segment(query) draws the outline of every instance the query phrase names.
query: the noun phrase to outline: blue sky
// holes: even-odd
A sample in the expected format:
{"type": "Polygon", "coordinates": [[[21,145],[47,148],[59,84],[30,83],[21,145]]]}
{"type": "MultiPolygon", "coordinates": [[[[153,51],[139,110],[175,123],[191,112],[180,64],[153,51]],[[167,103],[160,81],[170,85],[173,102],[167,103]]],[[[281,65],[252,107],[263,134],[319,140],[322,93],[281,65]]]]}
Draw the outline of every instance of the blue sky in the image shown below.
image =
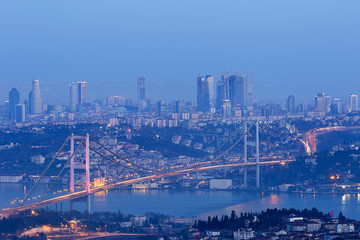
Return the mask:
{"type": "Polygon", "coordinates": [[[126,1],[118,0],[65,0],[59,1],[37,0],[0,0],[0,101],[6,101],[9,90],[13,87],[20,89],[22,101],[26,98],[33,78],[39,78],[44,101],[49,103],[58,102],[67,103],[69,98],[68,84],[72,81],[88,81],[88,100],[114,95],[136,97],[136,78],[143,74],[147,79],[147,95],[155,101],[164,98],[171,100],[179,99],[196,100],[196,78],[198,74],[212,74],[217,81],[223,73],[234,71],[254,72],[254,95],[257,100],[269,100],[282,103],[289,94],[294,94],[299,102],[312,102],[316,92],[325,92],[346,101],[350,92],[360,92],[360,1],[306,0],[297,1],[281,0],[225,0],[221,1],[205,0],[130,0],[126,1]]]}

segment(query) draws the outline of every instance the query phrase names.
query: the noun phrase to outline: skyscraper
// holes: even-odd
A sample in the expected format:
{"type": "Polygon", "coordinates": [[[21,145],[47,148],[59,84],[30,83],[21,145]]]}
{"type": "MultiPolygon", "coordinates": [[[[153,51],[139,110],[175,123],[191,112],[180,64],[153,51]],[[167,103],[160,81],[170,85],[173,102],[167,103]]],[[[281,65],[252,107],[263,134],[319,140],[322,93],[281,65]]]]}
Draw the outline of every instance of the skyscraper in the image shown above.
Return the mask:
{"type": "Polygon", "coordinates": [[[214,103],[214,80],[212,76],[210,75],[206,75],[205,78],[206,81],[208,86],[209,96],[209,103],[211,107],[214,103]]]}
{"type": "Polygon", "coordinates": [[[145,100],[146,95],[144,94],[146,93],[145,90],[145,78],[146,77],[142,76],[138,78],[138,100],[139,102],[145,100]]]}
{"type": "Polygon", "coordinates": [[[350,93],[349,100],[350,104],[349,108],[350,112],[355,112],[359,110],[358,104],[359,104],[358,98],[358,94],[352,93],[351,95],[350,93]]]}
{"type": "Polygon", "coordinates": [[[16,104],[15,109],[15,122],[18,123],[25,122],[26,118],[26,114],[25,109],[26,109],[25,104],[16,104]]]}
{"type": "Polygon", "coordinates": [[[228,100],[224,100],[222,106],[222,114],[223,118],[227,118],[231,117],[231,102],[228,100]]]}
{"type": "Polygon", "coordinates": [[[39,85],[39,81],[38,79],[34,79],[32,83],[32,89],[29,94],[29,112],[32,114],[38,114],[42,113],[42,102],[39,85]]]}
{"type": "Polygon", "coordinates": [[[16,104],[18,104],[20,100],[20,95],[19,91],[15,88],[11,88],[13,89],[9,92],[9,120],[15,120],[15,112],[16,104]]]}
{"type": "Polygon", "coordinates": [[[185,106],[185,101],[183,100],[179,100],[177,101],[176,102],[176,112],[181,114],[182,113],[184,112],[185,106]]]}
{"type": "Polygon", "coordinates": [[[70,85],[70,112],[76,112],[76,85],[73,81],[70,85]]]}
{"type": "Polygon", "coordinates": [[[213,79],[210,75],[206,75],[206,77],[200,76],[198,77],[197,82],[197,101],[198,107],[196,108],[200,111],[206,112],[210,110],[210,107],[213,102],[214,97],[213,88],[213,79]]]}
{"type": "Polygon", "coordinates": [[[81,106],[85,103],[86,99],[86,88],[87,82],[77,82],[78,87],[77,91],[78,89],[78,96],[77,94],[78,99],[77,103],[79,107],[83,107],[81,106]]]}
{"type": "Polygon", "coordinates": [[[290,114],[295,114],[296,111],[295,106],[295,96],[293,95],[289,95],[289,97],[287,99],[287,112],[290,114]]]}
{"type": "Polygon", "coordinates": [[[221,80],[217,82],[216,91],[216,109],[219,110],[222,108],[223,101],[225,100],[229,100],[229,79],[227,76],[223,75],[221,78],[221,80]]]}
{"type": "Polygon", "coordinates": [[[329,113],[331,109],[331,97],[326,95],[323,93],[318,93],[316,97],[315,98],[315,112],[320,112],[324,114],[329,113]]]}
{"type": "Polygon", "coordinates": [[[146,80],[144,76],[142,76],[138,78],[137,91],[138,89],[138,109],[140,110],[144,110],[142,109],[146,108],[146,103],[145,99],[146,97],[146,93],[145,88],[146,80]]]}
{"type": "Polygon", "coordinates": [[[252,83],[248,83],[247,75],[232,75],[230,76],[229,77],[229,97],[232,107],[239,107],[243,108],[247,106],[252,104],[252,83]]]}
{"type": "Polygon", "coordinates": [[[166,117],[167,115],[168,108],[168,104],[166,100],[160,100],[158,103],[158,115],[161,117],[166,117]]]}

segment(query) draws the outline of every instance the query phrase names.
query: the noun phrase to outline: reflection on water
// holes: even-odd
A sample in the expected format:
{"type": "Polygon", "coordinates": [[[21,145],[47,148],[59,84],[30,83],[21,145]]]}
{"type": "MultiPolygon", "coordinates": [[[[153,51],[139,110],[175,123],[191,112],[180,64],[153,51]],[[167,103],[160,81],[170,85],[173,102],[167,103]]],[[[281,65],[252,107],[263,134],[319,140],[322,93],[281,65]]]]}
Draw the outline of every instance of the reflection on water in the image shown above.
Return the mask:
{"type": "MultiPolygon", "coordinates": [[[[91,196],[91,211],[120,211],[126,214],[142,215],[147,212],[156,212],[176,216],[194,216],[205,218],[210,215],[220,215],[231,214],[232,209],[238,214],[241,212],[251,212],[260,211],[270,208],[295,208],[299,209],[316,207],[322,211],[327,212],[334,210],[334,214],[338,214],[341,210],[345,216],[356,219],[359,219],[356,213],[360,211],[360,194],[328,195],[330,194],[292,194],[284,193],[278,194],[262,192],[241,192],[219,191],[184,191],[162,190],[153,190],[149,191],[143,190],[132,191],[128,190],[107,190],[98,192],[91,196]]],[[[17,197],[22,200],[29,186],[21,184],[12,184],[0,183],[0,209],[8,207],[13,200],[17,197]]],[[[42,185],[34,191],[34,196],[41,195],[47,189],[48,185],[42,185]]],[[[78,202],[74,205],[76,210],[85,211],[87,206],[85,202],[78,202]]],[[[65,202],[61,205],[63,210],[70,210],[70,202],[65,202]]],[[[54,192],[63,191],[65,187],[59,186],[54,192]]],[[[48,208],[55,210],[57,205],[48,208]]]]}

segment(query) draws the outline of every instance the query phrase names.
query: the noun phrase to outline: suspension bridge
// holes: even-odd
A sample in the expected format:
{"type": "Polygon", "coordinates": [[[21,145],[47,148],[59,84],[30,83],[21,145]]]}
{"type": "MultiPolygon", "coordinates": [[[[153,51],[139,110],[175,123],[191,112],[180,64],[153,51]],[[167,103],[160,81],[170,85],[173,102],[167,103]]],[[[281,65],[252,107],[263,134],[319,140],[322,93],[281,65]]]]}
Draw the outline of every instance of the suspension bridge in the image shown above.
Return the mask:
{"type": "Polygon", "coordinates": [[[248,177],[247,175],[249,167],[255,167],[256,171],[256,188],[260,188],[260,166],[278,164],[282,165],[294,160],[290,158],[286,159],[279,156],[259,120],[255,122],[249,126],[249,122],[245,122],[244,126],[240,126],[236,131],[209,156],[190,164],[185,164],[158,169],[134,162],[119,155],[114,151],[105,146],[105,145],[88,134],[84,136],[72,135],[68,137],[34,184],[26,194],[22,200],[19,200],[19,206],[4,209],[0,210],[0,214],[4,216],[12,215],[24,210],[40,208],[70,200],[81,198],[97,192],[109,189],[117,188],[135,183],[148,181],[167,177],[187,174],[193,172],[207,171],[224,168],[244,168],[244,187],[247,188],[248,177]],[[98,155],[110,163],[122,168],[138,173],[134,179],[123,179],[110,182],[101,186],[97,186],[91,183],[90,152],[98,155]],[[43,178],[53,166],[55,161],[65,148],[70,141],[70,148],[68,160],[63,165],[58,174],[53,180],[43,195],[38,197],[36,202],[30,202],[32,194],[43,178]],[[66,169],[70,169],[70,183],[69,192],[64,195],[46,198],[51,190],[64,174],[66,169]],[[269,145],[273,150],[276,156],[266,157],[260,157],[260,145],[259,134],[260,128],[263,132],[269,145]],[[224,156],[228,154],[232,149],[238,145],[242,140],[244,143],[243,159],[239,156],[236,162],[223,161],[224,156]],[[85,190],[75,191],[75,170],[78,169],[85,171],[85,190]],[[255,139],[255,158],[248,158],[248,146],[250,145],[248,139],[250,130],[255,127],[255,136],[250,136],[255,139]],[[239,133],[242,135],[229,147],[223,150],[224,146],[236,138],[239,133]],[[80,149],[85,147],[84,151],[85,158],[78,162],[80,149]]]}

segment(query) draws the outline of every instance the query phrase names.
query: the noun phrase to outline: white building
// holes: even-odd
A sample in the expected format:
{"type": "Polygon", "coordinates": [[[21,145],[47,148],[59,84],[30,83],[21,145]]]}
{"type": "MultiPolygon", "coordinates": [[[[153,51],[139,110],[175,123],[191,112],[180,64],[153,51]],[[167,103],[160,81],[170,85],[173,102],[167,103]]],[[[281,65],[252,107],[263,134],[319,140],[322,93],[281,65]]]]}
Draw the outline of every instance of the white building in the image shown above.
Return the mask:
{"type": "Polygon", "coordinates": [[[336,232],[339,233],[347,233],[354,232],[354,224],[352,223],[340,223],[336,225],[336,232]]]}
{"type": "Polygon", "coordinates": [[[248,229],[242,229],[234,232],[234,240],[250,239],[255,237],[254,235],[254,231],[250,228],[248,229]]]}
{"type": "Polygon", "coordinates": [[[232,180],[230,179],[211,179],[210,182],[210,189],[227,189],[232,186],[232,180]]]}
{"type": "Polygon", "coordinates": [[[44,164],[45,160],[45,157],[41,156],[42,155],[37,155],[32,157],[31,158],[31,162],[39,165],[44,164]]]}
{"type": "Polygon", "coordinates": [[[358,94],[352,93],[351,95],[350,93],[349,100],[349,105],[350,103],[349,110],[351,112],[358,111],[359,107],[358,109],[358,102],[359,104],[358,98],[358,94]]]}

